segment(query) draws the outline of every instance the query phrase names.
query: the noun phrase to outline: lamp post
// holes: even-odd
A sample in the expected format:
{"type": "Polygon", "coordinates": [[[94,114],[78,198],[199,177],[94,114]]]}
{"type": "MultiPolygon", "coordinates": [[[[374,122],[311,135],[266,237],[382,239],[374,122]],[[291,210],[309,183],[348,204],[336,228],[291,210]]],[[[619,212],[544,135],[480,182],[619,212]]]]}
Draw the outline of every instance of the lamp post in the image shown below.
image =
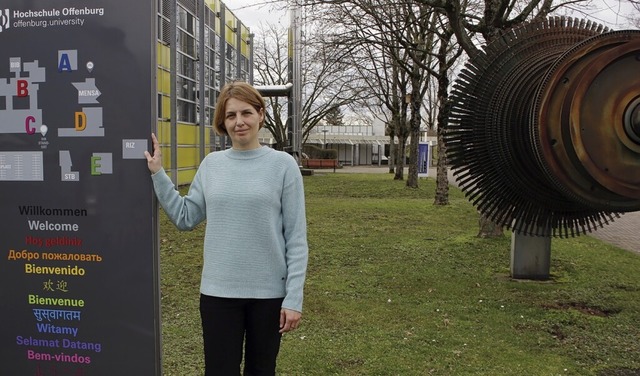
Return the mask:
{"type": "Polygon", "coordinates": [[[326,149],[326,135],[328,131],[325,127],[322,131],[323,133],[323,148],[326,149]]]}

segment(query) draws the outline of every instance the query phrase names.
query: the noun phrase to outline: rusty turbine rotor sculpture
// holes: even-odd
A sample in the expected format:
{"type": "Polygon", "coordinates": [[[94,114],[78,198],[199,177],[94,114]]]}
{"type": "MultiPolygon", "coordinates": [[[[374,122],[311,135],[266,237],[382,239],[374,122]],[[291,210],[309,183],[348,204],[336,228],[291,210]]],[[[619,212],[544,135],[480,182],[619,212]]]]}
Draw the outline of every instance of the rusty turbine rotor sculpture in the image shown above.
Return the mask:
{"type": "Polygon", "coordinates": [[[595,230],[625,212],[640,210],[640,30],[610,31],[601,25],[584,20],[558,17],[529,24],[506,32],[468,62],[454,85],[449,123],[444,132],[448,158],[460,187],[478,210],[491,220],[525,235],[556,236],[574,236],[595,230]]]}

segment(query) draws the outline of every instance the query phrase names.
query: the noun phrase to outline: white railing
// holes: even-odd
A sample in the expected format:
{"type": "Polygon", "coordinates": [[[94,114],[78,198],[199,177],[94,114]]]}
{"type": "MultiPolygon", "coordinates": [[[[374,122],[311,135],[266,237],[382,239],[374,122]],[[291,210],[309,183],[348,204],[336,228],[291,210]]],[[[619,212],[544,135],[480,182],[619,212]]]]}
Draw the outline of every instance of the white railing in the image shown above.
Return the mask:
{"type": "Polygon", "coordinates": [[[322,134],[323,133],[327,133],[327,135],[348,135],[371,136],[375,135],[374,128],[370,125],[357,125],[335,126],[321,126],[315,126],[312,133],[322,134]]]}

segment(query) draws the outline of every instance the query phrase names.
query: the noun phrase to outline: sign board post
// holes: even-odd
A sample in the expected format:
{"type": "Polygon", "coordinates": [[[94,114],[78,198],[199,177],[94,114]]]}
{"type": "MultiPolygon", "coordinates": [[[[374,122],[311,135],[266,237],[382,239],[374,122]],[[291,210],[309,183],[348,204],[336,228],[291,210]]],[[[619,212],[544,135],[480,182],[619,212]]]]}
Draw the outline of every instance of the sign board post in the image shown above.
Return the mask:
{"type": "Polygon", "coordinates": [[[156,123],[155,81],[156,1],[4,0],[0,6],[0,209],[3,225],[0,241],[0,375],[39,376],[161,375],[157,209],[143,151],[149,148],[149,136],[156,123]]]}

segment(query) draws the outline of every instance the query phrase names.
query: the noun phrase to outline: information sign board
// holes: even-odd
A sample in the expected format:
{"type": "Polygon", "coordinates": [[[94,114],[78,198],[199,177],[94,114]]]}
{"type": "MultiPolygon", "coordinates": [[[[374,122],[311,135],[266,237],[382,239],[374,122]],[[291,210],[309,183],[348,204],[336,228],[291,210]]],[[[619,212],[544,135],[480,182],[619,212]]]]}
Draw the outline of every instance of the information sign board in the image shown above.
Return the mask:
{"type": "Polygon", "coordinates": [[[157,210],[143,152],[149,148],[149,136],[156,120],[155,97],[155,70],[156,18],[155,1],[4,0],[0,6],[0,212],[3,217],[0,242],[0,374],[13,376],[160,375],[160,343],[157,226],[157,210]]]}

